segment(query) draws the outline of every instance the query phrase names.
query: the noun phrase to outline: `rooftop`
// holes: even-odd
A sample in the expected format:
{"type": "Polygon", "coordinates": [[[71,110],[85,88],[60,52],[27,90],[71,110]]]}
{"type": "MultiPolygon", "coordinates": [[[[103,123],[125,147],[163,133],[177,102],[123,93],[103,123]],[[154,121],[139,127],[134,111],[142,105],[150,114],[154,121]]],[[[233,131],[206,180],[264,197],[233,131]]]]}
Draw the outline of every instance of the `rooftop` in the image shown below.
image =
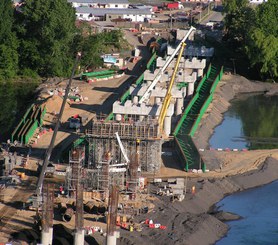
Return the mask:
{"type": "Polygon", "coordinates": [[[76,13],[83,14],[88,14],[104,16],[106,14],[151,14],[151,11],[148,9],[121,9],[103,8],[97,8],[83,7],[80,7],[76,8],[76,13]]]}
{"type": "Polygon", "coordinates": [[[68,0],[68,2],[73,3],[80,3],[80,4],[84,3],[88,4],[89,3],[94,4],[98,3],[96,4],[129,4],[128,0],[68,0]]]}

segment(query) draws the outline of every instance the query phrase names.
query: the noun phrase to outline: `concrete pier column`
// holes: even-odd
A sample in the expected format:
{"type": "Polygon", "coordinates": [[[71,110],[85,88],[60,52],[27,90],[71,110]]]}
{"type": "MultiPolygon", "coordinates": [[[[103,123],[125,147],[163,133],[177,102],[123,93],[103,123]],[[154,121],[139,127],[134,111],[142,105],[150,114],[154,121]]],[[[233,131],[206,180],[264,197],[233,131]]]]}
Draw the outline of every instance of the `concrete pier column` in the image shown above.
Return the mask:
{"type": "Polygon", "coordinates": [[[164,120],[164,131],[166,136],[169,136],[171,132],[171,116],[166,116],[164,120]]]}
{"type": "Polygon", "coordinates": [[[188,86],[187,96],[189,96],[193,94],[194,92],[194,83],[189,83],[188,86]]]}
{"type": "Polygon", "coordinates": [[[197,72],[197,76],[199,77],[203,76],[203,69],[198,69],[197,72]]]}
{"type": "Polygon", "coordinates": [[[122,115],[120,114],[116,114],[116,121],[120,122],[122,119],[122,115]]]}
{"type": "Polygon", "coordinates": [[[52,229],[52,227],[47,231],[43,230],[42,232],[41,243],[44,245],[52,245],[53,227],[52,229]]]}
{"type": "Polygon", "coordinates": [[[136,106],[138,103],[138,96],[134,96],[133,98],[133,102],[136,106]]]}
{"type": "Polygon", "coordinates": [[[84,234],[85,234],[84,230],[78,230],[80,231],[76,231],[74,237],[74,245],[84,245],[84,234]]]}
{"type": "Polygon", "coordinates": [[[161,102],[161,98],[160,97],[156,97],[155,99],[155,103],[156,105],[160,103],[161,102]]]}
{"type": "Polygon", "coordinates": [[[107,245],[116,245],[117,238],[116,234],[112,235],[107,235],[107,245]]]}
{"type": "Polygon", "coordinates": [[[144,120],[145,116],[144,115],[140,115],[139,117],[139,121],[142,122],[144,120]]]}
{"type": "Polygon", "coordinates": [[[177,98],[176,103],[176,109],[175,113],[176,115],[180,115],[182,112],[183,103],[183,99],[181,98],[177,98]]]}

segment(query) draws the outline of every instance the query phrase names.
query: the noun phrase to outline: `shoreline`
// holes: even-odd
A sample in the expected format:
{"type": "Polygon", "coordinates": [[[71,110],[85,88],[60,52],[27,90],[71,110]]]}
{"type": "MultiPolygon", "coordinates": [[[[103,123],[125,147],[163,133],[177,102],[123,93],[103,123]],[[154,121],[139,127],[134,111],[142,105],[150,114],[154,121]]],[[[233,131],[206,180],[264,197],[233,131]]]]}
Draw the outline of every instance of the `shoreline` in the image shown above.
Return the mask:
{"type": "MultiPolygon", "coordinates": [[[[214,131],[215,127],[221,123],[224,117],[223,114],[230,108],[230,101],[234,99],[240,94],[263,93],[267,96],[271,96],[278,93],[278,87],[274,84],[259,82],[253,82],[241,76],[234,76],[224,75],[217,89],[212,102],[205,117],[201,121],[201,125],[197,131],[194,141],[199,148],[209,148],[209,140],[214,131]]],[[[257,166],[257,169],[248,171],[225,177],[225,179],[232,182],[234,187],[238,187],[238,190],[232,190],[222,193],[209,208],[208,211],[211,209],[214,213],[219,211],[216,206],[218,202],[227,196],[243,191],[254,188],[257,188],[270,183],[278,179],[278,162],[277,158],[267,157],[264,161],[257,166]]],[[[229,229],[228,225],[226,232],[219,233],[219,238],[213,241],[213,245],[227,235],[229,229]]],[[[234,220],[239,219],[235,213],[234,220]]],[[[219,220],[221,217],[214,216],[219,220]]],[[[226,225],[225,221],[220,221],[226,225]]],[[[207,244],[206,242],[202,244],[207,244]]]]}
{"type": "MultiPolygon", "coordinates": [[[[139,234],[123,231],[119,240],[119,244],[162,244],[201,245],[214,244],[227,234],[229,227],[225,222],[225,216],[234,220],[240,218],[237,214],[224,213],[217,216],[216,204],[225,197],[241,191],[262,186],[270,183],[278,179],[278,150],[258,150],[260,151],[237,152],[227,152],[207,151],[201,152],[202,156],[208,162],[209,168],[214,169],[207,174],[190,176],[185,174],[189,179],[186,190],[190,190],[193,185],[196,186],[196,194],[187,193],[183,202],[171,202],[169,197],[160,197],[156,204],[154,211],[150,213],[136,217],[140,221],[149,218],[168,227],[166,231],[157,231],[146,228],[139,234]],[[221,172],[217,165],[226,158],[226,162],[221,172]]],[[[260,82],[252,82],[241,76],[225,75],[216,90],[213,100],[201,122],[199,127],[193,139],[198,149],[208,149],[209,145],[209,140],[214,131],[214,128],[222,122],[223,118],[223,113],[227,111],[230,105],[230,101],[240,94],[245,93],[261,92],[267,95],[274,95],[278,93],[278,85],[260,82]]]]}

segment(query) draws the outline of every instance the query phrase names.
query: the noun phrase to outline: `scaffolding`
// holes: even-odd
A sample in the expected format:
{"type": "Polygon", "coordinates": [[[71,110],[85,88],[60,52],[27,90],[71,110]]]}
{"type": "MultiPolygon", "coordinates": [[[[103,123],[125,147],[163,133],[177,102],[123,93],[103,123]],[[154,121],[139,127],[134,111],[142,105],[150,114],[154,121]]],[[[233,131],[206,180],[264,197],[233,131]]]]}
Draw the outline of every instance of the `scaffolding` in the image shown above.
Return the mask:
{"type": "Polygon", "coordinates": [[[79,146],[81,147],[76,147],[72,149],[69,153],[69,163],[70,167],[67,169],[66,180],[66,186],[68,191],[68,195],[73,198],[77,197],[76,196],[76,189],[77,183],[79,180],[79,176],[84,174],[83,173],[83,169],[85,162],[85,146],[79,146]]]}

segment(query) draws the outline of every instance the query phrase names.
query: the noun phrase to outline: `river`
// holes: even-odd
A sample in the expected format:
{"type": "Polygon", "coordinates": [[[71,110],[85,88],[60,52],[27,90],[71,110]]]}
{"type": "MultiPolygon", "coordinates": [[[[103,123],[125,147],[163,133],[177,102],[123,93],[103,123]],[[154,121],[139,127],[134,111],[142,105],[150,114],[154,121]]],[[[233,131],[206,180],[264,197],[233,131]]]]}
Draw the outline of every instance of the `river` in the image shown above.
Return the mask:
{"type": "Polygon", "coordinates": [[[231,227],[226,237],[217,242],[216,245],[277,245],[278,243],[278,180],[272,183],[258,188],[248,190],[234,194],[225,198],[217,204],[218,209],[221,210],[234,213],[239,215],[243,218],[241,220],[228,222],[226,223],[231,227]]]}
{"type": "Polygon", "coordinates": [[[278,148],[278,96],[266,96],[262,94],[256,94],[250,95],[242,95],[231,102],[231,106],[228,111],[224,114],[224,118],[221,124],[215,128],[215,131],[209,141],[211,148],[220,148],[241,149],[245,148],[252,149],[267,149],[278,148]]]}

